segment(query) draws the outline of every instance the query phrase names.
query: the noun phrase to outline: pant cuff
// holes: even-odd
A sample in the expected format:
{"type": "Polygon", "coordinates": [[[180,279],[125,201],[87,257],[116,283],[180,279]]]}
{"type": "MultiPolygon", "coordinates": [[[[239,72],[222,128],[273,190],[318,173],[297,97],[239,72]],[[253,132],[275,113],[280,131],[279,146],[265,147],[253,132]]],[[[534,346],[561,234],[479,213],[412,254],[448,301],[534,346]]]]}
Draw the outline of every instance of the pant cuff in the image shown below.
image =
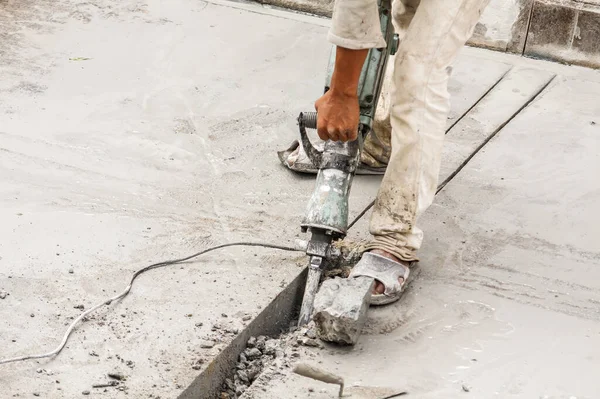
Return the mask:
{"type": "Polygon", "coordinates": [[[415,250],[400,244],[402,240],[398,240],[392,239],[388,237],[382,236],[375,236],[365,247],[364,252],[367,252],[376,249],[385,251],[391,254],[400,260],[407,262],[415,262],[419,261],[415,250]]]}

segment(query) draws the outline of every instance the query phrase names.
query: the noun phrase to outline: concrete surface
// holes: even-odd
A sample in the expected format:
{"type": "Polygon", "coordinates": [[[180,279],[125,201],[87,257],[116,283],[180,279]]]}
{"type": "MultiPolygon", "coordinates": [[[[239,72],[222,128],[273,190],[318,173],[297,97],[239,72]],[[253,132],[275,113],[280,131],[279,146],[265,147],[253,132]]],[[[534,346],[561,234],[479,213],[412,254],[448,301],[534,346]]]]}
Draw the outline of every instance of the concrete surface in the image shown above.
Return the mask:
{"type": "MultiPolygon", "coordinates": [[[[243,4],[186,1],[68,1],[11,1],[0,3],[0,290],[9,294],[0,301],[0,357],[51,350],[59,341],[66,325],[84,309],[122,289],[133,271],[151,262],[182,256],[215,243],[252,239],[289,244],[299,233],[298,226],[314,180],[294,175],[278,164],[276,153],[296,137],[295,116],[310,107],[322,89],[328,52],[325,20],[243,4]]],[[[549,90],[501,131],[447,187],[422,223],[427,233],[423,255],[424,274],[402,304],[372,314],[366,338],[353,352],[318,351],[320,361],[363,385],[405,387],[426,397],[453,397],[464,380],[479,397],[555,394],[597,395],[594,377],[599,354],[597,209],[598,131],[598,73],[538,62],[526,65],[559,75],[549,90]]],[[[0,385],[5,396],[62,398],[79,397],[85,390],[102,397],[176,397],[235,336],[304,266],[304,257],[270,250],[231,249],[170,269],[155,270],[139,279],[129,297],[102,310],[76,330],[63,353],[53,359],[0,367],[0,385]],[[115,370],[127,376],[119,388],[92,389],[115,370]]],[[[457,62],[451,86],[453,109],[447,126],[452,127],[514,65],[524,65],[522,59],[467,48],[457,62]]],[[[307,393],[316,384],[284,375],[265,384],[256,398],[276,397],[284,385],[301,397],[329,397],[330,391],[307,393]]],[[[379,178],[362,176],[356,178],[350,203],[355,214],[375,196],[379,178]]],[[[352,238],[365,238],[368,219],[356,225],[352,238]]]]}
{"type": "Polygon", "coordinates": [[[443,153],[443,160],[439,176],[440,184],[446,184],[464,165],[475,152],[498,132],[548,85],[556,75],[556,73],[529,66],[514,66],[503,75],[496,85],[478,101],[468,113],[454,123],[448,131],[443,153]]]}

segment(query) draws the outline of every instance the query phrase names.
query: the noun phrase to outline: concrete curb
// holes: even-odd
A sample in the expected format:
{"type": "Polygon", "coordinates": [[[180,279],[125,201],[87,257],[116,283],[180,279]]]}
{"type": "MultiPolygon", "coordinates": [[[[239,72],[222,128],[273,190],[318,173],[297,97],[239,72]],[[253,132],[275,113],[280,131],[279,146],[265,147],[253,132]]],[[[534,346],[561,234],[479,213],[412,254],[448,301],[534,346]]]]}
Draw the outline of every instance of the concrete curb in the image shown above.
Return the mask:
{"type": "Polygon", "coordinates": [[[583,3],[572,1],[545,0],[543,1],[535,1],[532,6],[531,16],[523,54],[526,56],[595,68],[600,68],[600,4],[583,3]]]}

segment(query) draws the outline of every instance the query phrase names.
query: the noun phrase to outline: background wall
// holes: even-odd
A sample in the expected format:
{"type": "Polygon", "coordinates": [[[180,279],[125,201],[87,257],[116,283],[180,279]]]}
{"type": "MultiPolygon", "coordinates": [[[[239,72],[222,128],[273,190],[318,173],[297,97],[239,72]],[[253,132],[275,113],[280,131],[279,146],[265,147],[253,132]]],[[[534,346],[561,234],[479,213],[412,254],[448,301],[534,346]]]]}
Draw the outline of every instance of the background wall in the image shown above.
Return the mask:
{"type": "MultiPolygon", "coordinates": [[[[468,43],[470,46],[483,47],[499,51],[520,54],[530,57],[546,59],[559,62],[586,66],[600,69],[600,0],[491,0],[468,43]]],[[[264,3],[330,17],[334,0],[258,0],[264,3]]]]}

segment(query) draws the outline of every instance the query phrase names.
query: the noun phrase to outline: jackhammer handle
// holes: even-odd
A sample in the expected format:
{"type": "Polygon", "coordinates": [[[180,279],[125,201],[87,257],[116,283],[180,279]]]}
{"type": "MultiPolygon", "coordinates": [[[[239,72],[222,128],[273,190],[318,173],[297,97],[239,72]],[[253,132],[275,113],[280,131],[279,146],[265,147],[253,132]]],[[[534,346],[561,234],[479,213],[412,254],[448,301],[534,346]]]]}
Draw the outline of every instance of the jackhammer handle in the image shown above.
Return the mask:
{"type": "MultiPolygon", "coordinates": [[[[318,116],[317,112],[301,112],[298,118],[298,121],[304,128],[317,129],[317,122],[318,116]]],[[[361,122],[359,125],[359,132],[361,128],[364,132],[365,127],[361,122]]]]}
{"type": "Polygon", "coordinates": [[[301,123],[307,128],[313,129],[317,129],[317,112],[301,112],[299,118],[299,123],[301,123]]]}

